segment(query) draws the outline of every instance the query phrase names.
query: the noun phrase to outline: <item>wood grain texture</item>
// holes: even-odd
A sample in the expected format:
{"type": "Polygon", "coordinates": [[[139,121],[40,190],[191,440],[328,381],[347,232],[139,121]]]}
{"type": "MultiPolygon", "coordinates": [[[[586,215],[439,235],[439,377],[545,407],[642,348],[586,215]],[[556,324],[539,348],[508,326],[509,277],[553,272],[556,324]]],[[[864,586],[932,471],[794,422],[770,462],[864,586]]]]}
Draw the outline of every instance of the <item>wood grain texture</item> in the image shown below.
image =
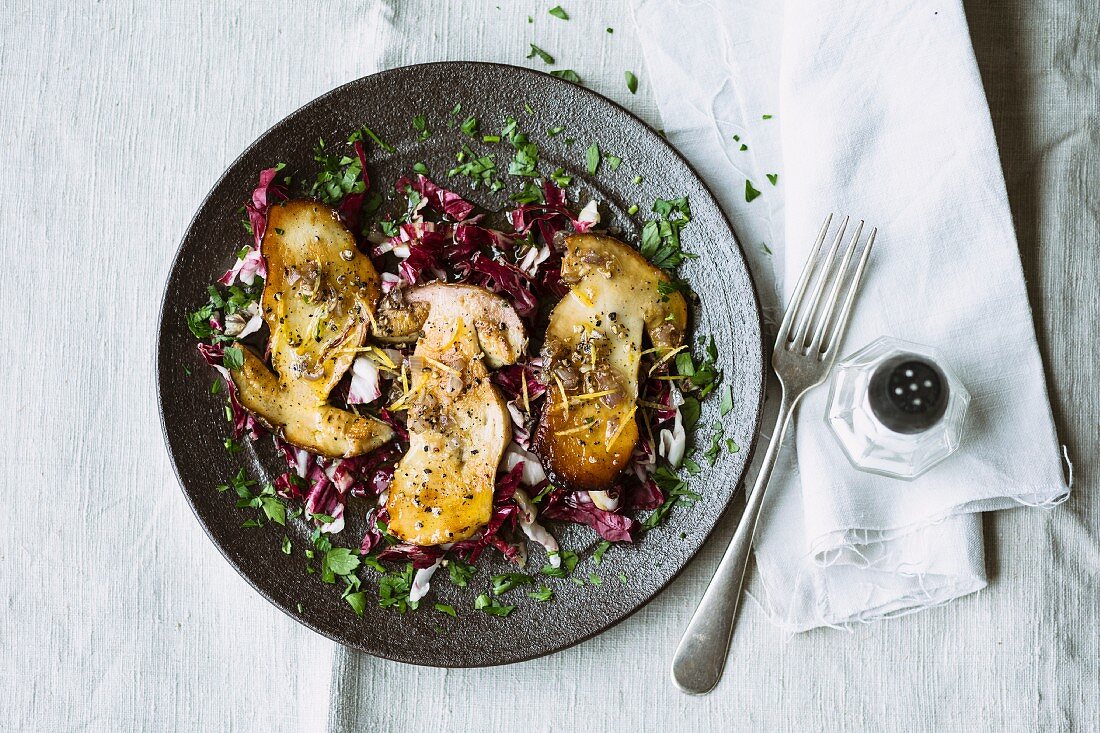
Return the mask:
{"type": "Polygon", "coordinates": [[[251,590],[219,556],[189,512],[170,469],[157,422],[152,360],[156,305],[176,245],[200,199],[233,157],[271,124],[322,92],[376,69],[416,61],[465,58],[523,63],[529,41],[538,42],[591,85],[654,122],[658,119],[623,2],[565,4],[573,19],[559,22],[537,2],[326,2],[303,5],[283,0],[235,4],[41,1],[0,4],[0,160],[10,183],[0,203],[0,336],[10,356],[0,384],[3,510],[0,519],[0,730],[68,731],[317,731],[331,704],[331,730],[448,730],[539,731],[599,730],[1100,730],[1100,536],[1097,357],[1100,136],[1100,8],[1094,3],[967,2],[967,9],[997,132],[1057,423],[1075,461],[1074,496],[1058,510],[1007,512],[986,518],[991,587],[942,608],[846,632],[823,630],[784,639],[750,603],[731,652],[744,664],[706,699],[683,697],[668,682],[667,663],[737,514],[666,594],[609,634],[544,660],[487,671],[423,670],[340,652],[328,683],[332,645],[289,620],[251,590]],[[419,32],[397,36],[388,23],[398,13],[419,32]],[[621,81],[627,68],[642,79],[636,96],[621,81]],[[42,348],[46,336],[65,345],[59,355],[42,348]]]}

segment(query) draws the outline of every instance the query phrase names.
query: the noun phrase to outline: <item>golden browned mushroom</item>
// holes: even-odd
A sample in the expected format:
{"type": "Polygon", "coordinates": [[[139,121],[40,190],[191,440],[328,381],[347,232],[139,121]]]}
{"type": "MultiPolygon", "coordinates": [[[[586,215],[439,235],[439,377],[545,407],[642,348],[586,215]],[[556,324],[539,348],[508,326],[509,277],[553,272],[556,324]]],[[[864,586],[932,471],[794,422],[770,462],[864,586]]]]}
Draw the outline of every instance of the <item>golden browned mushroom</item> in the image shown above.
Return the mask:
{"type": "Polygon", "coordinates": [[[407,542],[419,545],[437,545],[469,538],[491,518],[496,471],[503,452],[511,438],[511,423],[505,402],[489,379],[487,366],[496,367],[513,363],[526,351],[526,330],[513,308],[503,298],[477,286],[438,283],[394,291],[381,302],[377,316],[379,338],[395,342],[417,341],[411,361],[410,388],[393,406],[408,409],[409,449],[396,468],[387,503],[390,532],[407,542]]]}
{"type": "Polygon", "coordinates": [[[254,351],[245,347],[243,368],[231,372],[242,405],[293,445],[328,457],[347,457],[367,453],[393,437],[392,429],[385,424],[327,404],[329,394],[350,366],[369,329],[375,304],[380,294],[379,277],[368,257],[358,251],[352,234],[343,226],[334,210],[317,202],[301,200],[271,207],[261,251],[269,270],[261,301],[264,319],[270,330],[269,347],[274,373],[254,351]]]}
{"type": "Polygon", "coordinates": [[[659,357],[668,355],[683,344],[687,315],[686,301],[678,292],[661,293],[658,285],[670,279],[634,249],[610,237],[591,234],[573,234],[564,240],[562,279],[573,287],[551,313],[543,353],[546,360],[547,396],[534,444],[551,483],[573,490],[606,491],[630,459],[639,435],[635,414],[643,333],[647,333],[659,357]]]}

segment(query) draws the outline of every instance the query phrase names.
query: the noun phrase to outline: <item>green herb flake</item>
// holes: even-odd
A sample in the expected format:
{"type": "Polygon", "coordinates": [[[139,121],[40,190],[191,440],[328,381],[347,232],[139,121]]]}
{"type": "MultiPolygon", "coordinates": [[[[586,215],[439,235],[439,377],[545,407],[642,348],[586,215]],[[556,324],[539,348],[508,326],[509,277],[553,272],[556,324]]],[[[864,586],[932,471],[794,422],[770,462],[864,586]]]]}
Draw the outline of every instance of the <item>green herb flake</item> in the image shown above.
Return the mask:
{"type": "Polygon", "coordinates": [[[617,575],[618,578],[623,585],[627,585],[628,581],[627,577],[624,572],[620,571],[617,575]]]}
{"type": "Polygon", "coordinates": [[[476,568],[471,564],[466,563],[456,558],[452,558],[447,561],[447,565],[450,581],[455,585],[459,587],[467,587],[470,580],[476,572],[476,568]]]}
{"type": "Polygon", "coordinates": [[[739,453],[740,449],[739,445],[731,438],[727,438],[725,441],[728,452],[733,453],[739,453]]]}
{"type": "Polygon", "coordinates": [[[768,120],[773,119],[773,115],[769,114],[763,114],[762,117],[763,120],[768,120]]]}
{"type": "Polygon", "coordinates": [[[712,436],[711,444],[704,454],[709,466],[714,466],[717,460],[721,450],[721,445],[722,435],[719,431],[712,436]]]}
{"type": "Polygon", "coordinates": [[[553,591],[548,586],[542,585],[537,590],[528,592],[527,596],[539,602],[546,602],[552,600],[554,596],[553,591]]]}
{"type": "Polygon", "coordinates": [[[439,603],[435,603],[433,607],[436,610],[452,617],[457,617],[457,613],[453,606],[447,604],[439,603]]]}
{"type": "Polygon", "coordinates": [[[746,180],[745,185],[745,202],[751,202],[762,194],[761,192],[755,188],[750,180],[746,180]]]}
{"type": "Polygon", "coordinates": [[[286,535],[284,535],[281,546],[281,550],[283,554],[290,555],[292,552],[292,544],[290,538],[286,535]]]}
{"type": "Polygon", "coordinates": [[[628,215],[632,216],[638,212],[639,208],[637,204],[633,204],[628,208],[627,213],[628,215]]]}
{"type": "Polygon", "coordinates": [[[761,243],[761,246],[763,250],[766,254],[771,255],[774,253],[766,243],[761,243]]]}
{"type": "Polygon", "coordinates": [[[616,156],[612,155],[607,155],[603,157],[613,171],[617,171],[622,163],[622,159],[616,156]]]}
{"type": "Polygon", "coordinates": [[[691,221],[691,213],[686,196],[670,200],[656,199],[652,211],[657,214],[657,218],[647,221],[643,227],[640,253],[656,266],[671,271],[684,261],[696,257],[684,251],[681,244],[680,231],[691,221]]]}
{"type": "Polygon", "coordinates": [[[422,114],[412,117],[412,127],[417,133],[417,139],[422,142],[431,136],[431,131],[428,129],[426,117],[422,114]]]}
{"type": "Polygon", "coordinates": [[[558,186],[563,188],[567,187],[571,184],[573,177],[565,172],[563,168],[559,167],[550,175],[550,179],[558,186]]]}
{"type": "Polygon", "coordinates": [[[765,175],[773,187],[777,185],[778,178],[778,174],[773,173],[769,173],[765,175]]]}
{"type": "Polygon", "coordinates": [[[596,586],[602,585],[603,581],[601,577],[594,573],[590,573],[588,576],[588,581],[591,585],[596,586]]]}
{"type": "Polygon", "coordinates": [[[638,85],[638,80],[635,74],[631,71],[627,70],[624,74],[625,79],[628,90],[633,94],[637,93],[638,85]]]}
{"type": "Polygon", "coordinates": [[[595,564],[598,565],[602,564],[603,556],[610,547],[611,543],[605,540],[599,544],[593,554],[592,558],[595,564]]]}
{"type": "Polygon", "coordinates": [[[582,80],[575,71],[567,69],[568,70],[555,70],[550,72],[551,76],[555,77],[577,84],[581,84],[582,80]]]}
{"type": "Polygon", "coordinates": [[[530,50],[526,57],[529,59],[538,56],[542,61],[548,65],[552,65],[555,63],[555,59],[547,52],[534,44],[530,44],[530,50]]]}
{"type": "Polygon", "coordinates": [[[474,606],[476,610],[480,610],[489,615],[500,617],[505,617],[512,613],[516,606],[502,604],[499,600],[483,593],[476,598],[474,606]]]}
{"type": "Polygon", "coordinates": [[[261,508],[267,518],[279,525],[285,526],[286,522],[286,505],[282,500],[274,496],[266,496],[261,498],[261,508]]]}
{"type": "Polygon", "coordinates": [[[379,147],[386,152],[391,153],[396,152],[396,148],[382,140],[380,136],[368,127],[364,126],[361,129],[361,134],[359,138],[355,136],[359,133],[354,133],[350,139],[349,137],[349,142],[355,143],[356,139],[361,139],[361,135],[364,135],[374,142],[379,147]]]}
{"type": "Polygon", "coordinates": [[[542,188],[534,183],[528,182],[520,192],[513,194],[509,197],[511,200],[521,204],[545,204],[545,197],[542,188]]]}
{"type": "Polygon", "coordinates": [[[638,185],[642,184],[644,179],[641,175],[636,175],[633,179],[633,184],[638,185]]]}
{"type": "Polygon", "coordinates": [[[733,405],[732,387],[729,385],[724,385],[721,390],[720,395],[719,411],[721,416],[725,416],[731,412],[733,405]]]}
{"type": "Polygon", "coordinates": [[[550,577],[561,578],[567,577],[575,568],[579,559],[575,552],[566,550],[555,553],[552,550],[551,554],[559,554],[561,559],[560,566],[556,568],[549,564],[541,568],[541,573],[550,577]]]}
{"type": "Polygon", "coordinates": [[[594,143],[586,149],[586,168],[589,174],[593,175],[597,172],[601,159],[600,151],[597,143],[594,143]]]}
{"type": "Polygon", "coordinates": [[[611,34],[613,34],[614,33],[614,29],[611,27],[607,27],[606,29],[606,33],[611,34]]]}
{"type": "Polygon", "coordinates": [[[429,175],[429,171],[426,165],[422,162],[413,163],[412,170],[417,173],[425,176],[429,175]]]}
{"type": "Polygon", "coordinates": [[[549,14],[553,16],[562,20],[568,20],[569,16],[565,10],[559,5],[554,7],[549,10],[549,14]]]}
{"type": "Polygon", "coordinates": [[[240,370],[243,367],[244,359],[242,348],[231,346],[225,348],[223,354],[223,365],[227,368],[234,371],[240,370]]]}
{"type": "Polygon", "coordinates": [[[362,617],[366,606],[366,594],[360,590],[359,592],[349,593],[344,598],[346,602],[350,605],[357,616],[362,617]]]}
{"type": "Polygon", "coordinates": [[[703,469],[691,458],[684,458],[681,465],[687,471],[690,476],[698,475],[703,469]]]}
{"type": "Polygon", "coordinates": [[[672,470],[666,466],[659,466],[653,475],[653,479],[665,494],[665,500],[663,504],[652,512],[642,523],[644,528],[648,530],[660,524],[674,505],[679,504],[691,505],[701,498],[698,494],[689,490],[686,483],[672,470]]]}
{"type": "Polygon", "coordinates": [[[560,134],[565,130],[564,126],[555,126],[547,130],[547,134],[552,137],[556,136],[560,134]]]}
{"type": "Polygon", "coordinates": [[[346,575],[352,572],[360,566],[360,558],[351,549],[342,547],[335,547],[326,551],[323,559],[324,566],[337,575],[346,575]]]}
{"type": "Polygon", "coordinates": [[[222,383],[220,379],[215,379],[212,383],[210,389],[210,394],[215,395],[219,394],[222,390],[222,383]]]}
{"type": "Polygon", "coordinates": [[[232,438],[226,438],[223,444],[226,451],[231,454],[239,453],[243,448],[240,443],[232,438]]]}
{"type": "Polygon", "coordinates": [[[303,607],[301,603],[297,603],[296,606],[298,613],[301,614],[304,612],[303,607]]]}
{"type": "Polygon", "coordinates": [[[533,580],[530,576],[524,573],[507,573],[505,574],[495,575],[491,577],[493,595],[498,596],[503,594],[519,586],[532,584],[533,580]]]}
{"type": "Polygon", "coordinates": [[[479,127],[479,120],[475,117],[473,115],[466,117],[460,125],[460,130],[469,137],[473,138],[475,137],[479,127]]]}

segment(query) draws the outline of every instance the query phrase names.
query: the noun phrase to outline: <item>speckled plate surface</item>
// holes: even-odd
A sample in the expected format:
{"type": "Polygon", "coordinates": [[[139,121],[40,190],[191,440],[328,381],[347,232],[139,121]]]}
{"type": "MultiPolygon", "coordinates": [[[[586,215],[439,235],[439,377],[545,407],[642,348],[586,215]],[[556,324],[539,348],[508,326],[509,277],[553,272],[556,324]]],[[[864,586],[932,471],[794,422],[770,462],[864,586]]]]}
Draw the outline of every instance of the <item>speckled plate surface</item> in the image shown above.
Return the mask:
{"type": "MultiPolygon", "coordinates": [[[[164,292],[158,345],[158,384],[164,434],[180,481],[200,523],[230,563],[268,600],[313,630],[346,645],[384,658],[422,665],[466,667],[511,663],[549,654],[589,638],[627,617],[658,594],[696,554],[729,504],[751,458],[762,401],[765,370],[759,305],[743,253],[716,200],[688,164],[658,133],[618,105],[589,90],[536,71],[487,63],[447,62],[394,69],[351,82],[302,107],[265,133],[232,164],[204,201],[182,240],[164,292]],[[699,256],[680,270],[701,298],[692,318],[692,335],[714,334],[734,400],[732,413],[720,418],[716,397],[706,401],[700,426],[724,423],[725,434],[741,447],[735,454],[723,450],[717,463],[690,481],[703,500],[690,507],[675,507],[664,524],[644,535],[635,546],[612,546],[597,568],[590,556],[600,541],[588,527],[548,523],[562,545],[582,558],[574,575],[584,578],[596,571],[603,583],[579,587],[568,579],[538,578],[556,592],[553,602],[535,603],[519,588],[501,599],[518,606],[506,619],[473,610],[474,597],[488,588],[491,574],[516,570],[495,553],[487,552],[469,588],[456,588],[440,573],[421,609],[404,616],[370,602],[361,619],[341,597],[342,584],[324,585],[317,574],[306,574],[302,548],[309,546],[309,529],[301,519],[255,528],[241,528],[246,515],[234,507],[235,497],[214,490],[243,467],[258,482],[271,481],[286,469],[266,438],[232,456],[222,446],[228,434],[223,396],[209,393],[216,374],[203,363],[186,323],[186,314],[206,303],[206,288],[232,264],[233,252],[246,243],[238,213],[262,168],[284,161],[290,172],[315,173],[312,150],[318,138],[339,142],[364,123],[397,149],[395,154],[370,146],[370,172],[376,188],[392,191],[392,181],[423,161],[435,177],[486,209],[501,210],[517,186],[512,178],[504,192],[493,194],[444,177],[463,141],[482,149],[445,124],[456,101],[488,131],[498,130],[509,114],[540,148],[543,172],[561,167],[576,177],[567,192],[572,203],[603,200],[604,222],[636,247],[644,217],[654,199],[688,195],[693,217],[683,233],[684,248],[699,256]],[[605,163],[594,178],[585,172],[585,149],[593,142],[624,161],[617,172],[605,163]],[[423,113],[435,134],[419,143],[409,120],[423,113]],[[432,602],[450,603],[459,612],[456,619],[432,610],[432,602]],[[289,556],[280,551],[284,532],[297,549],[289,556]],[[546,130],[564,125],[566,132],[551,138],[546,130]],[[633,217],[626,212],[636,202],[641,210],[633,217]]],[[[350,521],[338,544],[355,546],[363,525],[350,521]]],[[[378,574],[364,571],[364,589],[375,598],[378,574]]],[[[542,566],[541,549],[533,549],[533,566],[542,566]]],[[[352,499],[347,516],[363,515],[352,499]]],[[[497,160],[511,159],[501,148],[497,160]]]]}

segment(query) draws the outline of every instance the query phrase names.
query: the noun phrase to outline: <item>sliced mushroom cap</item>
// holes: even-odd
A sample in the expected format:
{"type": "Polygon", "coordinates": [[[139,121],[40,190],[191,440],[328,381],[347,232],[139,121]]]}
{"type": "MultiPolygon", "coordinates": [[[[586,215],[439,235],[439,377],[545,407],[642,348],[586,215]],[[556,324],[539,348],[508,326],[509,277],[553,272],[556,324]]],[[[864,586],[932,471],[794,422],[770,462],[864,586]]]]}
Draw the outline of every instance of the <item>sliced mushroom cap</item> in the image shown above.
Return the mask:
{"type": "Polygon", "coordinates": [[[404,541],[420,545],[437,545],[469,538],[490,520],[497,465],[511,437],[511,422],[504,400],[489,379],[487,367],[514,363],[526,350],[526,335],[522,321],[505,299],[477,286],[438,283],[408,289],[381,301],[377,317],[379,336],[394,342],[417,341],[410,367],[409,391],[397,401],[407,408],[410,448],[398,464],[388,497],[389,531],[404,541]]]}
{"type": "Polygon", "coordinates": [[[271,207],[261,251],[269,270],[260,305],[270,332],[268,346],[274,373],[259,356],[246,348],[243,369],[231,372],[243,406],[294,445],[329,457],[345,457],[367,453],[392,438],[393,432],[386,424],[328,405],[329,394],[351,364],[370,327],[374,305],[380,295],[379,278],[369,258],[358,251],[353,237],[330,207],[311,201],[298,200],[271,207]]]}
{"type": "Polygon", "coordinates": [[[544,348],[548,391],[534,446],[552,483],[572,490],[607,490],[630,459],[639,436],[636,414],[643,333],[648,335],[658,354],[671,352],[682,344],[687,322],[687,305],[680,292],[660,293],[660,284],[670,279],[628,245],[606,236],[577,233],[564,239],[562,278],[573,287],[551,313],[544,348]]]}

